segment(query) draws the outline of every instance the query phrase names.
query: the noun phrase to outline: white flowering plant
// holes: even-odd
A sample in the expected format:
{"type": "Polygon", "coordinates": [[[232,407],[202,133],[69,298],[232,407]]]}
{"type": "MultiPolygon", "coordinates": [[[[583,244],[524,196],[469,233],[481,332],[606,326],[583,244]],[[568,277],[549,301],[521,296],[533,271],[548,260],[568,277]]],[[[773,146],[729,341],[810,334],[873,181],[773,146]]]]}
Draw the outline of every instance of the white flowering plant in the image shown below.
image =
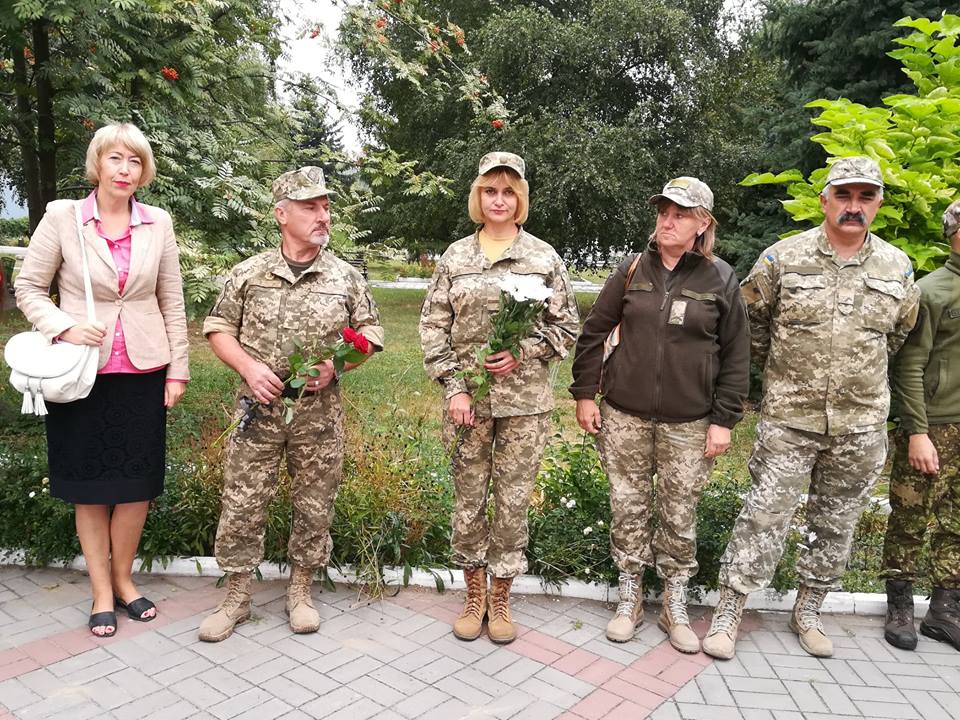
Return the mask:
{"type": "Polygon", "coordinates": [[[482,367],[488,355],[507,350],[517,359],[521,358],[520,342],[531,334],[553,292],[552,288],[547,287],[540,276],[524,275],[507,272],[498,284],[500,290],[499,307],[491,319],[491,330],[486,344],[477,351],[479,370],[473,368],[460,371],[456,376],[464,378],[476,386],[473,396],[474,403],[482,400],[490,391],[492,375],[482,367]]]}

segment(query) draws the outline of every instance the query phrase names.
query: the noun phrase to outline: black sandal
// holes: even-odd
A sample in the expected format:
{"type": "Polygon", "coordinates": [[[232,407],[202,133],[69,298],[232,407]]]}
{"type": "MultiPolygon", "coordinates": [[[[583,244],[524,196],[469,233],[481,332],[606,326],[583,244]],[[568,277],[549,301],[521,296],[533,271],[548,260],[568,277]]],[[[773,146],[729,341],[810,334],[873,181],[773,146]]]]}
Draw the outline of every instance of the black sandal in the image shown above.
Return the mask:
{"type": "Polygon", "coordinates": [[[91,614],[88,621],[88,626],[93,636],[99,638],[105,638],[114,636],[117,628],[117,621],[115,611],[104,611],[91,614]],[[112,631],[100,633],[93,632],[94,627],[109,627],[115,628],[112,631]]]}
{"type": "Polygon", "coordinates": [[[142,617],[143,613],[151,609],[157,608],[154,603],[146,598],[141,596],[127,604],[118,597],[114,598],[116,607],[126,611],[130,619],[141,622],[149,622],[156,618],[156,614],[148,617],[142,617]]]}

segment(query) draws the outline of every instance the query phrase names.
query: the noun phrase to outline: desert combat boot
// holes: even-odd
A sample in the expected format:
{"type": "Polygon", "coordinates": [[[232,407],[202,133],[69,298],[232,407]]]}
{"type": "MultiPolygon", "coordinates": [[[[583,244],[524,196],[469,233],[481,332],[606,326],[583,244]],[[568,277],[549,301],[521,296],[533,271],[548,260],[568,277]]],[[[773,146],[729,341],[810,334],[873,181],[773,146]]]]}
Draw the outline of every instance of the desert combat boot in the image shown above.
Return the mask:
{"type": "Polygon", "coordinates": [[[251,614],[251,600],[250,595],[251,573],[228,573],[227,595],[214,613],[203,620],[199,628],[199,640],[207,642],[218,642],[224,640],[232,634],[236,625],[249,619],[251,614]]]}
{"type": "Polygon", "coordinates": [[[719,659],[730,659],[734,657],[737,635],[747,596],[727,586],[721,586],[721,594],[713,616],[710,628],[702,643],[702,649],[706,654],[719,659]]]}
{"type": "Polygon", "coordinates": [[[663,605],[658,621],[658,627],[668,635],[670,643],[674,648],[684,653],[696,653],[700,651],[700,640],[690,626],[689,618],[687,612],[687,579],[683,577],[671,577],[666,580],[663,596],[663,605]]]}
{"type": "Polygon", "coordinates": [[[919,642],[914,622],[913,584],[910,580],[886,579],[887,610],[884,637],[888,643],[901,649],[914,650],[919,642]]]}
{"type": "Polygon", "coordinates": [[[482,623],[487,611],[487,590],[486,571],[484,567],[464,568],[464,575],[467,591],[463,610],[453,625],[453,634],[460,640],[471,641],[476,639],[482,633],[482,623]]]}
{"type": "Polygon", "coordinates": [[[621,572],[619,576],[619,602],[614,616],[609,622],[606,629],[606,637],[613,642],[628,642],[633,638],[637,627],[642,623],[644,611],[642,601],[642,574],[633,574],[621,572]]]}
{"type": "Polygon", "coordinates": [[[291,575],[287,591],[286,602],[286,612],[289,618],[289,624],[292,631],[297,634],[312,633],[318,630],[320,623],[319,614],[314,606],[311,593],[311,589],[316,570],[293,565],[291,571],[291,575]]]}
{"type": "Polygon", "coordinates": [[[488,605],[488,635],[491,641],[498,644],[507,644],[516,639],[516,627],[513,623],[510,608],[510,593],[513,577],[503,578],[493,577],[488,605]]]}
{"type": "Polygon", "coordinates": [[[832,641],[825,634],[820,615],[821,607],[827,593],[828,589],[801,585],[798,591],[797,597],[789,623],[790,629],[798,635],[800,644],[809,654],[818,657],[831,657],[833,653],[832,641]]]}

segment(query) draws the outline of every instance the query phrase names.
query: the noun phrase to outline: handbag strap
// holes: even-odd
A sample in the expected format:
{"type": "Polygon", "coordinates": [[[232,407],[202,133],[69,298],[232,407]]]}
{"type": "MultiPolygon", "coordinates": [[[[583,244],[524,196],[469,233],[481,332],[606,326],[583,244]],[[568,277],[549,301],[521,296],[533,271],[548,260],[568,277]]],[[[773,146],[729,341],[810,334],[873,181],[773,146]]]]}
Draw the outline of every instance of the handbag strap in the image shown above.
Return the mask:
{"type": "Polygon", "coordinates": [[[85,243],[81,213],[81,202],[75,203],[75,216],[81,253],[84,285],[87,313],[87,319],[89,323],[93,323],[96,319],[91,280],[85,243]]]}
{"type": "Polygon", "coordinates": [[[641,260],[642,253],[638,253],[637,255],[629,267],[626,277],[624,287],[624,293],[628,289],[632,281],[635,274],[637,268],[641,260]]]}

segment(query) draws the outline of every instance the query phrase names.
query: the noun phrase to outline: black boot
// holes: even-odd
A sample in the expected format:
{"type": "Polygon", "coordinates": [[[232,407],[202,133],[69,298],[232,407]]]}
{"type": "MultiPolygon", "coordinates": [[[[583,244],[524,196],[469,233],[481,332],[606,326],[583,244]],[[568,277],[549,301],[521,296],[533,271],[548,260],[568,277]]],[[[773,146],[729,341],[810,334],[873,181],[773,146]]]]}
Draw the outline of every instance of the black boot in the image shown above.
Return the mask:
{"type": "Polygon", "coordinates": [[[914,623],[913,585],[910,580],[904,580],[886,579],[887,609],[884,637],[888,643],[896,647],[909,650],[914,650],[918,643],[918,638],[914,623]]]}
{"type": "Polygon", "coordinates": [[[960,651],[960,589],[947,589],[938,587],[933,590],[928,611],[920,625],[920,632],[926,636],[942,642],[948,642],[960,651]]]}

